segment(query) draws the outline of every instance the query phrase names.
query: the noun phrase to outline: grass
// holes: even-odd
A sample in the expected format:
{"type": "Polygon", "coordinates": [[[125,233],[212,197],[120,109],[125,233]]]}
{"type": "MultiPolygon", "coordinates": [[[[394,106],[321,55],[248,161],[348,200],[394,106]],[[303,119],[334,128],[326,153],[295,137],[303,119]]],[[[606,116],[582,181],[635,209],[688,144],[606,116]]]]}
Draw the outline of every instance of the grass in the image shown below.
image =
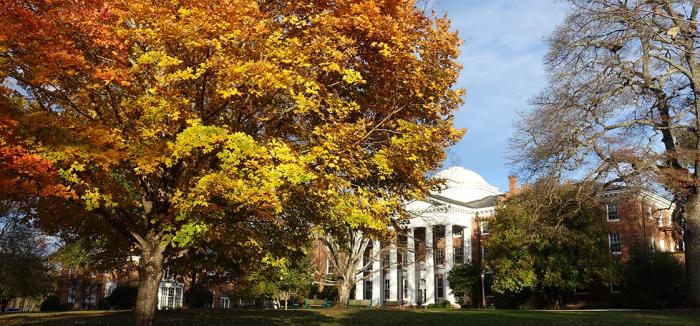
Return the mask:
{"type": "MultiPolygon", "coordinates": [[[[700,312],[678,311],[533,311],[511,310],[398,310],[378,309],[374,310],[358,309],[320,309],[316,310],[300,310],[278,311],[271,310],[229,311],[186,310],[157,312],[157,325],[252,325],[256,326],[271,325],[375,325],[388,326],[395,325],[406,326],[429,325],[516,325],[520,326],[533,325],[564,325],[568,326],[591,325],[700,325],[700,312]]],[[[119,325],[132,326],[134,321],[131,313],[127,311],[85,311],[81,312],[35,313],[10,313],[0,314],[0,325],[119,325]]]]}

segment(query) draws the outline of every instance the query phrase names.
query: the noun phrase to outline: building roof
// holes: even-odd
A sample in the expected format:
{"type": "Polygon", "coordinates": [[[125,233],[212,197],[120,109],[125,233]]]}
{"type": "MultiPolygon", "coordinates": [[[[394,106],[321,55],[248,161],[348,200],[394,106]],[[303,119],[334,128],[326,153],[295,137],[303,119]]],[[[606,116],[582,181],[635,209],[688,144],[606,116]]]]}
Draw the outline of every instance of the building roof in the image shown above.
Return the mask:
{"type": "Polygon", "coordinates": [[[433,177],[446,180],[445,188],[433,194],[436,197],[441,197],[464,204],[489,197],[502,195],[498,188],[490,184],[482,177],[477,173],[471,170],[458,166],[454,166],[439,172],[433,177]]]}

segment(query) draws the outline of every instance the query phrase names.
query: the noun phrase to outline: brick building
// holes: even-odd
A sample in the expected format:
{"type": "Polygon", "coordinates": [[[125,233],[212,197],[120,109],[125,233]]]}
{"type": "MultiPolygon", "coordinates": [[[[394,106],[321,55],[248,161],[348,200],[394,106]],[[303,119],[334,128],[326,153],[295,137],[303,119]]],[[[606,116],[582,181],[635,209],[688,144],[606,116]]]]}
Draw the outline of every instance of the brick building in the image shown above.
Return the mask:
{"type": "MultiPolygon", "coordinates": [[[[683,253],[682,231],[673,221],[672,216],[675,206],[672,202],[660,196],[645,190],[632,190],[622,187],[615,187],[605,191],[601,195],[601,201],[605,203],[607,215],[605,217],[609,228],[608,240],[612,252],[620,255],[623,261],[627,260],[631,249],[637,244],[647,243],[655,250],[663,252],[672,252],[683,253]]],[[[682,259],[682,254],[677,255],[682,259]]]]}

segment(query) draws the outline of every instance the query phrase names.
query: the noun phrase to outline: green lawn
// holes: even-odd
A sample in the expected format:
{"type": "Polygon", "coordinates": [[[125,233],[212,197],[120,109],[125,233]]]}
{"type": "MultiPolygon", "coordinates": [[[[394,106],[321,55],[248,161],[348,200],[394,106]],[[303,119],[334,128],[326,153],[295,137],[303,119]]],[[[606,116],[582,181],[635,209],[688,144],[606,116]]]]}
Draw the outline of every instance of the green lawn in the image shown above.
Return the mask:
{"type": "MultiPolygon", "coordinates": [[[[328,309],[324,310],[258,311],[213,311],[193,310],[158,312],[157,317],[158,325],[252,325],[256,326],[269,325],[376,325],[387,326],[396,325],[405,326],[428,325],[515,325],[519,326],[530,325],[564,325],[568,326],[587,325],[700,325],[700,313],[683,311],[656,311],[652,312],[608,311],[599,312],[581,311],[552,312],[548,311],[484,310],[461,310],[439,311],[413,310],[361,310],[355,309],[345,310],[328,309]]],[[[0,325],[134,325],[131,312],[97,311],[82,312],[0,314],[0,325]]]]}

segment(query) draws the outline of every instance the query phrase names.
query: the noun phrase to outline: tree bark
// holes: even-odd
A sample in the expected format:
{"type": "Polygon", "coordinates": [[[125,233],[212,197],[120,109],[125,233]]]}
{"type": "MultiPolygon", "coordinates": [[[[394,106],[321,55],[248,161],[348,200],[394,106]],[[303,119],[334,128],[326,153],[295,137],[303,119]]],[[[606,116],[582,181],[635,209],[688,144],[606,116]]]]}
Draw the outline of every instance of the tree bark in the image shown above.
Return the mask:
{"type": "MultiPolygon", "coordinates": [[[[154,317],[157,307],[157,296],[162,275],[162,266],[164,258],[164,252],[165,246],[160,243],[148,243],[142,246],[142,255],[140,259],[139,274],[139,286],[136,304],[134,310],[136,321],[136,326],[151,326],[155,325],[155,321],[154,317]]],[[[152,241],[157,242],[157,240],[152,241]]]]}
{"type": "Polygon", "coordinates": [[[350,295],[354,282],[350,279],[344,278],[338,282],[338,307],[346,308],[348,305],[350,295]]]}
{"type": "Polygon", "coordinates": [[[684,233],[685,251],[685,257],[686,275],[688,286],[688,306],[692,308],[696,308],[700,307],[700,195],[693,195],[688,201],[685,207],[685,229],[684,233]]]}

